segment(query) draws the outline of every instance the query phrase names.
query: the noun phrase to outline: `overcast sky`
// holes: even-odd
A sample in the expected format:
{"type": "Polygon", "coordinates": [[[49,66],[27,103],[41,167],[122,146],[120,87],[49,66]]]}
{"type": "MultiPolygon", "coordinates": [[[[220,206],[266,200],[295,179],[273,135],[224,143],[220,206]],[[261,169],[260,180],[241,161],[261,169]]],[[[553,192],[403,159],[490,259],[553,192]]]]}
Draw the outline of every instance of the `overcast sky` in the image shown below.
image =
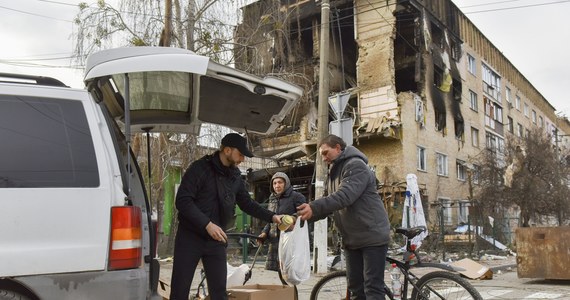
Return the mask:
{"type": "MultiPolygon", "coordinates": [[[[570,102],[566,88],[570,88],[570,59],[567,52],[570,47],[570,27],[564,19],[570,17],[570,0],[452,0],[483,33],[539,91],[558,111],[570,116],[570,102]]],[[[81,1],[65,0],[0,0],[0,72],[10,72],[49,76],[54,77],[73,87],[83,87],[82,80],[83,74],[81,68],[74,68],[70,59],[73,51],[72,38],[72,21],[77,11],[77,5],[81,1]]],[[[95,1],[85,1],[90,4],[95,1]]]]}

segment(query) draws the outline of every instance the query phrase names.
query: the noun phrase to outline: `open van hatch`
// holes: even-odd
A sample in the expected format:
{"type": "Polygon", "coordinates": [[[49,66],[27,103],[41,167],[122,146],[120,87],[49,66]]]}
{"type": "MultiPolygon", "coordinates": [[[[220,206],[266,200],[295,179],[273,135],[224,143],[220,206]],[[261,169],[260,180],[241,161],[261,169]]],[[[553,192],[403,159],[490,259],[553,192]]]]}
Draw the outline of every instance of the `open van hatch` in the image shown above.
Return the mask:
{"type": "Polygon", "coordinates": [[[204,122],[226,126],[241,132],[245,131],[263,134],[272,133],[295,105],[302,94],[302,88],[273,77],[261,78],[212,61],[205,57],[184,49],[161,47],[126,47],[101,51],[90,56],[87,61],[84,81],[88,89],[99,102],[103,101],[114,117],[122,123],[129,122],[131,131],[139,132],[151,129],[155,132],[172,132],[199,133],[200,124],[204,122]],[[125,115],[125,102],[130,108],[130,113],[125,115]]]}

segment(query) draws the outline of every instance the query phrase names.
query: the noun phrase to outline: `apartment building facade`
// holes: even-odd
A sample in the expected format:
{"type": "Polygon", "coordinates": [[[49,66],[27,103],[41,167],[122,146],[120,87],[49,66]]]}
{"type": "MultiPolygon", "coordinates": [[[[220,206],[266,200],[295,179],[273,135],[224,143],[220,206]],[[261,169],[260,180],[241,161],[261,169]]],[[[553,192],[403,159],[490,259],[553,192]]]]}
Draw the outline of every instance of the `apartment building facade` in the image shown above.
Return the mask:
{"type": "MultiPolygon", "coordinates": [[[[442,213],[444,223],[451,227],[467,221],[472,190],[478,183],[476,160],[486,148],[502,148],[509,136],[525,137],[535,127],[562,136],[570,133],[568,120],[557,116],[554,108],[540,93],[450,0],[331,0],[329,59],[327,63],[331,96],[342,93],[351,95],[343,117],[353,119],[354,145],[366,154],[380,181],[386,185],[405,181],[406,174],[416,174],[418,183],[426,187],[428,219],[435,223],[437,212],[442,213]]],[[[320,1],[261,0],[243,8],[243,21],[236,30],[236,67],[253,73],[282,75],[305,87],[305,98],[292,116],[284,122],[280,132],[273,136],[256,140],[256,153],[284,160],[280,165],[296,160],[314,161],[316,154],[316,119],[320,41],[320,1]]]]}

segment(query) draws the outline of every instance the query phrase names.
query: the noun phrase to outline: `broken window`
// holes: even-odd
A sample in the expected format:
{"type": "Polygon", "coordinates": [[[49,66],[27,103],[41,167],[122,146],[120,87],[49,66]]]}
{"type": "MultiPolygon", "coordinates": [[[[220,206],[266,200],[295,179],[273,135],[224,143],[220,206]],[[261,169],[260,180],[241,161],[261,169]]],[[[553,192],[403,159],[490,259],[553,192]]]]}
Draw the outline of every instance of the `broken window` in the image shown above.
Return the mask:
{"type": "Polygon", "coordinates": [[[417,92],[421,69],[421,59],[419,54],[419,50],[422,39],[422,34],[426,32],[420,29],[423,27],[423,22],[419,21],[422,15],[417,10],[410,8],[396,13],[396,19],[397,33],[395,37],[393,54],[394,56],[395,78],[396,92],[399,93],[407,91],[417,92]]]}

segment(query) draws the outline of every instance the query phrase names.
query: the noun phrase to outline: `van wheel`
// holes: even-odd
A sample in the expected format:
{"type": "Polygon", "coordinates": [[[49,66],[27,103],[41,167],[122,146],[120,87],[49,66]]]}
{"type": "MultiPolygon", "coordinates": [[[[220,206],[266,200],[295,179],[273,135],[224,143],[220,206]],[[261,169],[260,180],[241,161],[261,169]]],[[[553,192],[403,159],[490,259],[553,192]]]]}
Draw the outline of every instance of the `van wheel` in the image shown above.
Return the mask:
{"type": "Polygon", "coordinates": [[[0,300],[31,300],[30,298],[19,293],[9,290],[0,289],[0,300]]]}

